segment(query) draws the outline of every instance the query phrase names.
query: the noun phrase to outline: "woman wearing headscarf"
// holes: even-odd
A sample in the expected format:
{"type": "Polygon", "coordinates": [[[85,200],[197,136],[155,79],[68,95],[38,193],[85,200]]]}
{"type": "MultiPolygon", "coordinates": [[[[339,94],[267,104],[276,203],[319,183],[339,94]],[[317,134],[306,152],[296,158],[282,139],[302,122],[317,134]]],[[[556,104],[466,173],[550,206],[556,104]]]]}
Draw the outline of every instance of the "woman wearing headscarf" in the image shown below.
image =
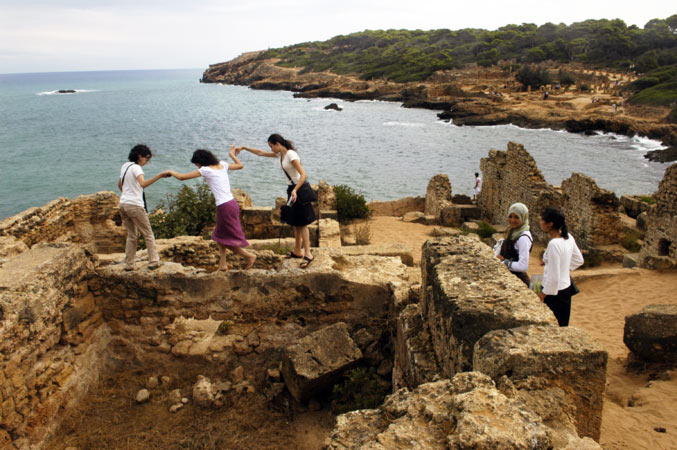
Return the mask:
{"type": "Polygon", "coordinates": [[[510,206],[508,213],[508,227],[498,258],[506,265],[508,269],[529,287],[530,279],[527,273],[529,264],[529,256],[533,242],[533,238],[529,230],[529,215],[528,208],[523,203],[516,203],[510,206]]]}

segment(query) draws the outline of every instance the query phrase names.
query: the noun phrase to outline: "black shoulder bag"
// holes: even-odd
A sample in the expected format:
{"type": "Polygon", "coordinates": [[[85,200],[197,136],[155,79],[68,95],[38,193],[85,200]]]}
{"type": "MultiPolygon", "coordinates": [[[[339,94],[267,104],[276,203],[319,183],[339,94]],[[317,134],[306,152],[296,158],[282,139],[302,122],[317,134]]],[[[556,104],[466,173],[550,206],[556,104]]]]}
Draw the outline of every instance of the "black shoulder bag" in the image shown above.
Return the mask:
{"type": "MultiPolygon", "coordinates": [[[[311,203],[317,201],[317,198],[315,193],[312,189],[308,181],[304,181],[302,185],[297,191],[297,200],[300,204],[304,204],[311,203]]],[[[281,167],[283,171],[291,183],[295,185],[293,180],[286,171],[282,165],[282,161],[280,161],[281,167]]]]}
{"type": "MultiPolygon", "coordinates": [[[[147,205],[145,193],[145,189],[142,189],[142,196],[144,204],[144,209],[146,212],[147,213],[148,212],[147,207],[147,205]]],[[[121,184],[124,186],[124,182],[126,174],[130,167],[136,163],[133,163],[128,166],[123,175],[121,184]]]]}

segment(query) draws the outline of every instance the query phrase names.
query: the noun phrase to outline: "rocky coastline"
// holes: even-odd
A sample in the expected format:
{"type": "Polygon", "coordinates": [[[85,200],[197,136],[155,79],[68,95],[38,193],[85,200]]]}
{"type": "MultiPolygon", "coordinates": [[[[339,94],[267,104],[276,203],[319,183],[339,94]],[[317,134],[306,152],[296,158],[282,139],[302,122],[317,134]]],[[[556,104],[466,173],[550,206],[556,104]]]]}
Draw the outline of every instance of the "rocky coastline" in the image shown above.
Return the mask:
{"type": "Polygon", "coordinates": [[[666,122],[668,108],[637,107],[623,104],[623,99],[613,85],[616,79],[620,84],[630,80],[622,74],[588,71],[581,67],[566,67],[587,80],[594,88],[588,92],[575,92],[571,90],[553,90],[545,101],[541,92],[519,92],[513,77],[496,68],[476,68],[439,72],[424,82],[408,83],[396,83],[381,79],[366,80],[327,72],[316,73],[304,72],[301,67],[289,68],[276,66],[276,59],[258,60],[259,52],[248,52],[230,61],[211,65],[204,73],[201,82],[248,86],[253,89],[293,91],[295,98],[336,98],[349,101],[372,100],[401,102],[404,107],[423,108],[441,111],[438,115],[441,120],[450,120],[457,125],[482,126],[512,124],[526,128],[547,128],[577,133],[608,132],[631,136],[638,135],[658,140],[668,147],[677,147],[677,126],[666,122]]]}

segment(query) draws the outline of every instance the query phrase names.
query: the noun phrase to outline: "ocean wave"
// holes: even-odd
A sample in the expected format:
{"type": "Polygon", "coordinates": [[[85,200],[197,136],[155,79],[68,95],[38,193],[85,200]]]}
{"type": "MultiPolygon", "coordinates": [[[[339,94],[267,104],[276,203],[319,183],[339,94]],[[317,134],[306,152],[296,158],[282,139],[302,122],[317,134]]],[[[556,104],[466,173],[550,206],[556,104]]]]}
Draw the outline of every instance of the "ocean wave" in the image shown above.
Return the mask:
{"type": "Polygon", "coordinates": [[[413,127],[423,127],[426,125],[423,123],[401,122],[393,121],[388,121],[390,122],[385,122],[384,121],[383,126],[394,126],[413,127]]]}
{"type": "Polygon", "coordinates": [[[74,89],[72,90],[76,92],[58,92],[61,90],[45,91],[36,93],[36,95],[40,96],[47,95],[63,95],[76,94],[83,93],[98,92],[98,90],[78,89],[74,89]]]}

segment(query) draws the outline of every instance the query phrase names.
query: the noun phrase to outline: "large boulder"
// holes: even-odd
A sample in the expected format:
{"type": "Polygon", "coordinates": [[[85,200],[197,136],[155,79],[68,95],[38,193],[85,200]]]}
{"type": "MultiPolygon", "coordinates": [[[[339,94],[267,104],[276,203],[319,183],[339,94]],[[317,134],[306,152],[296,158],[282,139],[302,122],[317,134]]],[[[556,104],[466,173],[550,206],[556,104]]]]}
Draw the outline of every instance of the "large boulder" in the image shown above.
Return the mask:
{"type": "Polygon", "coordinates": [[[663,305],[651,305],[647,306],[637,313],[627,316],[626,315],[623,340],[625,344],[636,357],[643,361],[673,363],[677,362],[677,304],[665,304],[663,305]]]}
{"type": "Polygon", "coordinates": [[[339,416],[334,429],[325,443],[325,448],[331,450],[343,450],[360,448],[381,450],[390,449],[550,449],[552,445],[548,429],[537,415],[525,410],[522,405],[499,392],[490,378],[477,372],[467,372],[445,380],[424,384],[412,391],[401,389],[388,397],[379,409],[355,411],[339,416]]]}
{"type": "Polygon", "coordinates": [[[467,235],[441,238],[427,241],[423,246],[421,266],[422,274],[422,316],[430,332],[437,360],[444,376],[451,377],[456,373],[472,369],[474,343],[491,330],[507,329],[534,324],[556,324],[554,316],[546,305],[495,257],[490,247],[478,240],[476,236],[467,235]]]}
{"type": "Polygon", "coordinates": [[[488,333],[475,344],[473,369],[486,374],[496,381],[505,376],[513,383],[518,385],[524,381],[538,379],[540,392],[556,388],[563,390],[563,397],[575,412],[571,418],[579,435],[599,439],[600,432],[608,355],[602,345],[582,330],[570,327],[546,326],[527,326],[508,330],[498,330],[488,333]]]}
{"type": "Polygon", "coordinates": [[[402,387],[413,388],[421,384],[432,381],[440,371],[437,364],[429,333],[422,318],[420,304],[408,304],[398,316],[396,324],[395,359],[393,373],[393,385],[395,389],[402,387]]]}
{"type": "Polygon", "coordinates": [[[325,391],[339,381],[344,372],[354,367],[362,357],[362,352],[351,338],[346,323],[339,322],[315,332],[301,339],[294,345],[287,347],[284,351],[282,369],[282,374],[288,389],[295,399],[300,402],[304,402],[316,394],[325,391]]]}

